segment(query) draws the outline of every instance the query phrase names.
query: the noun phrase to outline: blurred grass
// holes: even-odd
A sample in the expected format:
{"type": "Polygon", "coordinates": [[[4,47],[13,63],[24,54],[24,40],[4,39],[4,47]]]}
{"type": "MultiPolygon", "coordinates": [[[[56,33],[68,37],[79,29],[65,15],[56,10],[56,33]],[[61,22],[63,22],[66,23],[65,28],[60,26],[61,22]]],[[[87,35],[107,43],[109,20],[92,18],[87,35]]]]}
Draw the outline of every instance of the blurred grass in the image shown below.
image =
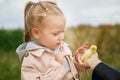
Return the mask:
{"type": "Polygon", "coordinates": [[[21,80],[20,75],[20,62],[17,55],[15,51],[16,51],[17,46],[21,43],[22,43],[23,34],[23,30],[19,29],[13,30],[7,30],[1,29],[0,32],[0,39],[1,37],[0,42],[0,80],[21,80]]]}
{"type": "MultiPolygon", "coordinates": [[[[93,27],[89,25],[79,25],[76,27],[72,27],[66,30],[65,33],[65,37],[64,41],[68,43],[74,55],[75,50],[79,47],[86,41],[88,41],[90,45],[93,44],[97,45],[98,46],[98,50],[99,56],[101,60],[117,70],[119,70],[120,72],[120,63],[119,59],[120,53],[120,36],[119,38],[120,30],[120,24],[115,24],[117,25],[101,25],[97,27],[93,27]]],[[[1,47],[0,48],[0,80],[20,80],[20,62],[17,55],[15,51],[18,45],[22,43],[23,39],[23,30],[19,29],[15,30],[0,30],[0,38],[1,36],[0,43],[1,47]]],[[[90,76],[86,76],[85,73],[81,73],[81,80],[91,80],[91,77],[92,71],[90,71],[90,76]]]]}
{"type": "Polygon", "coordinates": [[[0,52],[0,80],[21,80],[20,77],[20,64],[18,58],[18,57],[14,51],[9,51],[11,52],[4,51],[6,52],[0,52]]]}
{"type": "MultiPolygon", "coordinates": [[[[89,25],[78,25],[77,27],[73,27],[66,30],[65,35],[65,43],[66,41],[69,45],[69,46],[73,52],[73,56],[75,51],[78,47],[80,47],[85,41],[89,42],[89,45],[93,44],[97,45],[98,49],[97,51],[101,60],[110,66],[119,71],[120,71],[120,63],[119,59],[120,53],[120,36],[119,38],[120,30],[120,25],[118,24],[114,25],[101,25],[97,27],[93,27],[89,25]]],[[[81,73],[81,80],[91,80],[91,77],[92,71],[90,71],[90,76],[86,76],[85,73],[81,73]]]]}

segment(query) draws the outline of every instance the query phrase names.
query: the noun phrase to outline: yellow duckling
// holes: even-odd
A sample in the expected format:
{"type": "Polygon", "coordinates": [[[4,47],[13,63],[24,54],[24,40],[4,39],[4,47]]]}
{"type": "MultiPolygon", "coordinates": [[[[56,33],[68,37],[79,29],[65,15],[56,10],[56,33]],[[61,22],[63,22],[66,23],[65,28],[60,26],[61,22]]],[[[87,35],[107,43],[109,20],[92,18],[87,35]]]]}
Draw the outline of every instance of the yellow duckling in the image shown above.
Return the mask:
{"type": "Polygon", "coordinates": [[[89,47],[91,48],[86,50],[81,58],[82,63],[83,62],[87,60],[92,54],[96,53],[97,47],[96,45],[92,45],[89,47]]]}

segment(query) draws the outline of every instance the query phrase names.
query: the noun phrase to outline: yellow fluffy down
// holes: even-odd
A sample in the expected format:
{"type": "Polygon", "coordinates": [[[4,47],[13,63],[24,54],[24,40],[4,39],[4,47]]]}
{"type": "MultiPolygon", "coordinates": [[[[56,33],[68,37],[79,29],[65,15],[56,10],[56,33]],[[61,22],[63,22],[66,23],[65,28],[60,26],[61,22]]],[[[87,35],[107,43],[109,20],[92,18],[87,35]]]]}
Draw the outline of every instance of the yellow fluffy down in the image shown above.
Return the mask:
{"type": "Polygon", "coordinates": [[[81,58],[82,63],[83,62],[87,60],[90,56],[96,52],[97,48],[97,46],[95,45],[91,45],[89,49],[86,50],[81,58]]]}

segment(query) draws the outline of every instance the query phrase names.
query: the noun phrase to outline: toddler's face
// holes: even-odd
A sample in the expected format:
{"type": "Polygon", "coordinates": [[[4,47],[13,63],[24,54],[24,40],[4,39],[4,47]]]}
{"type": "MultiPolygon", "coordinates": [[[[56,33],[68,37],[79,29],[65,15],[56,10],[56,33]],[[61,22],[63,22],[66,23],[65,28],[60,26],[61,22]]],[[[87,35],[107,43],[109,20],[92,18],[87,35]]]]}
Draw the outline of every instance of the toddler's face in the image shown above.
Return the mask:
{"type": "Polygon", "coordinates": [[[43,31],[41,32],[40,33],[40,38],[38,42],[40,45],[53,49],[56,49],[59,45],[60,47],[61,42],[64,38],[64,31],[66,20],[64,16],[56,16],[50,15],[52,16],[47,16],[44,21],[43,23],[44,27],[43,31]]]}

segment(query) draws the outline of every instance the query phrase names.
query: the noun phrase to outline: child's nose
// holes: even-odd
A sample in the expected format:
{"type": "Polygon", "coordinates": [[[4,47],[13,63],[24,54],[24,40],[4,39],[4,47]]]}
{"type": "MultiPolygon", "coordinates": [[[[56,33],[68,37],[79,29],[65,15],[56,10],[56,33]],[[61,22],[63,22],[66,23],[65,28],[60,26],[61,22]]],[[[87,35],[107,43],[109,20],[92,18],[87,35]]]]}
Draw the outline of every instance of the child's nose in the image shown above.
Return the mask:
{"type": "Polygon", "coordinates": [[[60,33],[59,38],[59,40],[63,40],[64,38],[64,33],[60,33]]]}

